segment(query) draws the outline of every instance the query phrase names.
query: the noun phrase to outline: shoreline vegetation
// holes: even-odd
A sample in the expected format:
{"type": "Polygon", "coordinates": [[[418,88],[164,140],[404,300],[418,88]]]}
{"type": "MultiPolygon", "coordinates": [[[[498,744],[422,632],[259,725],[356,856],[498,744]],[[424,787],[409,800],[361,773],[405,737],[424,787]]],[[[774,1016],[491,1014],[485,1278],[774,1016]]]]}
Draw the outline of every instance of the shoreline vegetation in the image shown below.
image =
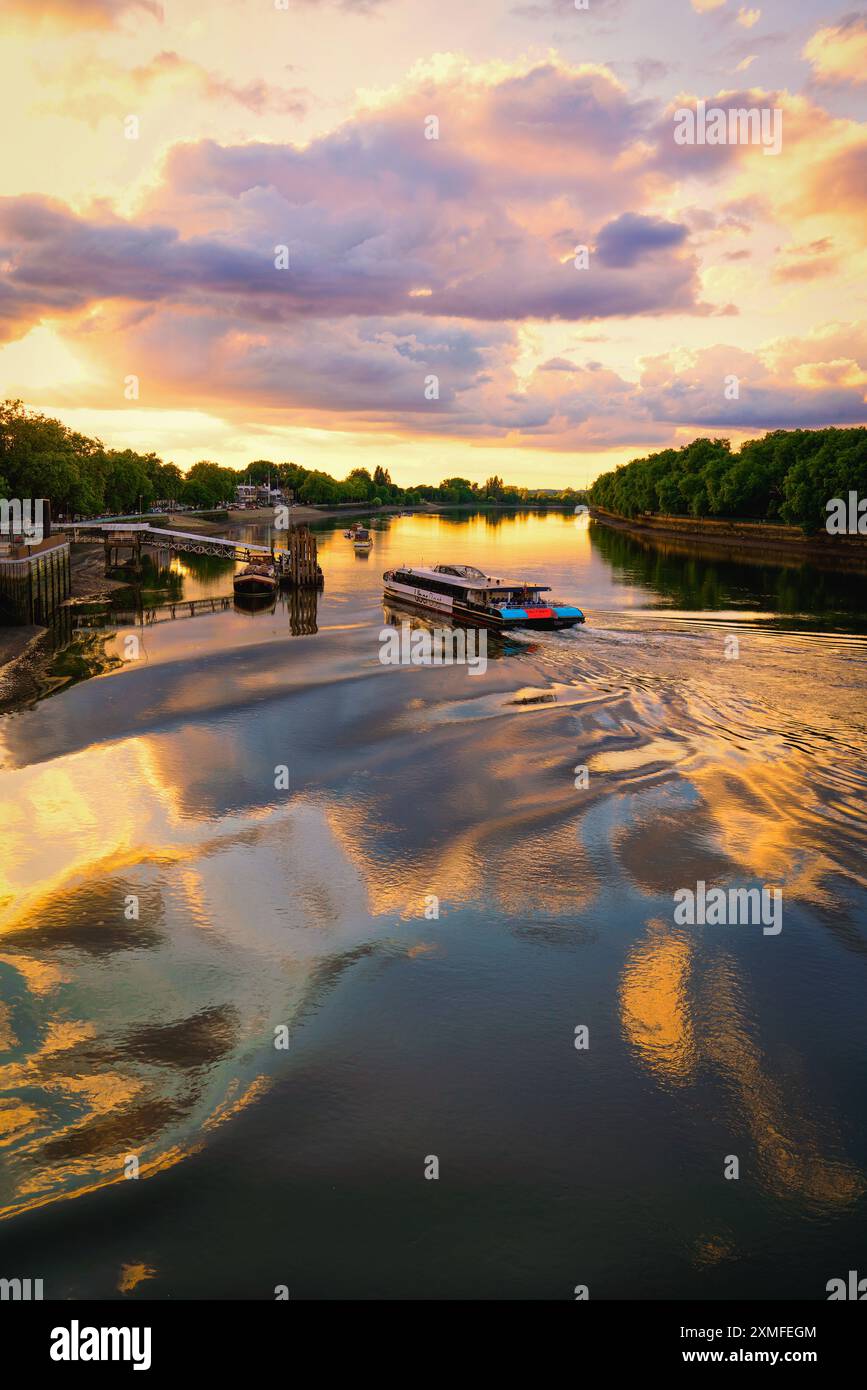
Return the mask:
{"type": "Polygon", "coordinates": [[[744,443],[733,453],[728,439],[698,438],[680,449],[667,449],[631,461],[597,477],[588,490],[590,506],[629,523],[653,526],[653,518],[665,518],[667,523],[699,522],[702,537],[712,530],[710,522],[724,522],[732,526],[766,523],[768,541],[781,536],[776,526],[794,528],[806,537],[823,533],[826,539],[838,541],[845,537],[827,534],[828,505],[834,499],[847,499],[851,493],[867,499],[867,427],[778,430],[744,443]]]}

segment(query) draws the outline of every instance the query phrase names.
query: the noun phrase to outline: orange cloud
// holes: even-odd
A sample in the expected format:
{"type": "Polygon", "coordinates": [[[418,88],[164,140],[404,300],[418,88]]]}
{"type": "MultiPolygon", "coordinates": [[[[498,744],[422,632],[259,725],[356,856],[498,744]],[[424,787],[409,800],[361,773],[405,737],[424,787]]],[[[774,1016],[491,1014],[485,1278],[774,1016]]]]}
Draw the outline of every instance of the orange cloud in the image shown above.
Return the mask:
{"type": "Polygon", "coordinates": [[[144,64],[127,70],[95,56],[84,62],[78,60],[64,71],[46,70],[40,72],[45,89],[55,95],[42,107],[45,111],[96,123],[107,116],[123,116],[138,103],[155,94],[159,102],[173,98],[183,100],[193,93],[217,103],[234,102],[257,115],[269,111],[301,117],[306,111],[306,94],[302,89],[271,84],[259,78],[243,83],[237,83],[172,50],[163,50],[144,64]]]}
{"type": "Polygon", "coordinates": [[[824,237],[804,245],[795,245],[785,248],[781,261],[774,269],[774,278],[779,281],[809,281],[831,273],[838,267],[838,257],[833,252],[833,238],[824,237]]]}
{"type": "Polygon", "coordinates": [[[822,82],[834,84],[861,84],[867,81],[867,17],[860,15],[851,15],[837,25],[826,27],[816,32],[803,49],[802,56],[810,62],[815,77],[822,82]]]}

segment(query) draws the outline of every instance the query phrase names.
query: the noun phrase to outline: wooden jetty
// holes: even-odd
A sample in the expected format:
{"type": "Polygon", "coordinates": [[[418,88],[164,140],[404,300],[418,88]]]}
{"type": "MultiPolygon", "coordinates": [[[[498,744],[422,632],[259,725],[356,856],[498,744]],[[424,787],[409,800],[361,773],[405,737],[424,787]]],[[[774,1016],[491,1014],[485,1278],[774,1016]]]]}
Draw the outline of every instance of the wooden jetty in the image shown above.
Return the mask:
{"type": "Polygon", "coordinates": [[[103,543],[107,573],[118,565],[121,551],[129,551],[129,561],[137,571],[141,572],[141,553],[143,547],[174,550],[183,553],[209,555],[245,563],[266,558],[274,563],[281,583],[287,586],[321,588],[325,581],[318,562],[316,537],[306,525],[290,526],[286,532],[286,546],[277,548],[229,538],[169,530],[144,523],[81,523],[67,523],[63,528],[70,540],[103,543]]]}

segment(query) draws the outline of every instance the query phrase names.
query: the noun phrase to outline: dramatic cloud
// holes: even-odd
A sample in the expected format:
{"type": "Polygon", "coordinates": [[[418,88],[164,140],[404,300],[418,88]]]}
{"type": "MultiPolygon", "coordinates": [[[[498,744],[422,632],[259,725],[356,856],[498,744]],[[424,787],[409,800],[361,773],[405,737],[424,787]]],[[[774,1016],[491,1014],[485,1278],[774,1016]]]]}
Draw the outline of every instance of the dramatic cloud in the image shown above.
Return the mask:
{"type": "MultiPolygon", "coordinates": [[[[770,159],[757,148],[675,146],[672,111],[696,98],[678,95],[667,106],[637,98],[602,64],[571,66],[555,58],[478,66],[453,55],[439,55],[392,89],[367,94],[352,116],[304,144],[287,141],[284,123],[255,138],[189,139],[166,148],[124,217],[106,201],[66,202],[36,195],[0,199],[0,337],[25,354],[30,330],[44,324],[75,349],[75,404],[92,409],[119,401],[127,373],[140,377],[140,408],[208,412],[243,429],[298,427],[567,451],[652,448],[706,430],[736,433],[793,425],[863,420],[867,360],[859,335],[838,324],[821,340],[789,338],[757,351],[769,321],[790,328],[779,302],[808,303],[815,323],[818,294],[844,267],[854,282],[863,215],[867,146],[863,128],[801,97],[756,89],[721,93],[707,102],[733,109],[780,105],[786,122],[783,153],[770,159]],[[738,316],[763,294],[749,340],[738,316]],[[575,326],[603,320],[620,324],[589,336],[575,326]],[[728,400],[723,385],[732,373],[742,382],[738,400],[728,400]],[[739,347],[715,342],[728,322],[739,347]]],[[[191,90],[233,110],[232,120],[301,102],[302,94],[264,82],[217,76],[172,46],[135,67],[115,69],[97,52],[83,68],[80,114],[95,115],[133,90],[167,99],[191,90]]]]}
{"type": "Polygon", "coordinates": [[[697,266],[685,226],[620,209],[633,190],[641,197],[645,176],[637,158],[642,112],[607,71],[558,69],[546,64],[497,82],[468,83],[464,72],[382,109],[373,109],[303,149],[283,143],[224,147],[210,140],[174,147],[160,183],[135,222],[113,217],[86,218],[46,199],[14,199],[0,205],[0,257],[9,265],[0,293],[0,317],[11,334],[43,315],[77,312],[90,303],[113,299],[144,303],[185,301],[195,312],[241,313],[248,323],[276,325],[319,316],[413,314],[469,320],[575,320],[668,312],[709,313],[699,293],[697,266]],[[439,139],[425,139],[429,110],[443,110],[439,139]],[[586,270],[576,262],[577,246],[597,247],[586,270]],[[610,171],[620,165],[625,177],[612,181],[610,171]]]}
{"type": "MultiPolygon", "coordinates": [[[[838,386],[828,379],[811,382],[810,390],[805,388],[803,375],[779,378],[759,355],[720,345],[690,354],[686,364],[671,353],[644,360],[640,383],[642,400],[654,420],[690,425],[699,429],[751,431],[863,423],[866,415],[864,385],[838,386]],[[738,377],[738,399],[728,400],[723,387],[732,376],[738,377]]],[[[802,356],[806,349],[802,342],[798,349],[802,356]]]]}

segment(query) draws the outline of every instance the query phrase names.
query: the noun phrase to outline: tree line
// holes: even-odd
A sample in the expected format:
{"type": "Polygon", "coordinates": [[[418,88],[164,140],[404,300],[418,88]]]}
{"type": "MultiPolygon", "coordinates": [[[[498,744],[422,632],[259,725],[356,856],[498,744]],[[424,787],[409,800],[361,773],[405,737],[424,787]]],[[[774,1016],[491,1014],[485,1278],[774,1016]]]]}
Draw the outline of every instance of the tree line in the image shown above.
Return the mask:
{"type": "Polygon", "coordinates": [[[727,438],[700,438],[679,449],[666,449],[632,461],[598,477],[589,489],[590,503],[629,519],[643,513],[699,517],[726,517],[784,522],[812,533],[824,527],[828,516],[826,505],[833,498],[846,498],[850,490],[867,497],[867,427],[778,431],[745,442],[734,453],[727,438]]]}
{"type": "MultiPolygon", "coordinates": [[[[0,498],[50,498],[54,516],[87,516],[129,514],[168,502],[205,510],[221,507],[234,500],[237,485],[270,483],[292,494],[299,503],[324,506],[342,503],[398,504],[413,505],[427,501],[449,505],[497,503],[518,504],[538,500],[539,490],[513,487],[494,474],[482,485],[460,477],[447,478],[437,486],[420,485],[404,488],[392,481],[388,469],[357,467],[342,481],[320,470],[310,470],[291,462],[256,460],[241,470],[203,459],[186,472],[151,453],[106,449],[102,442],[72,430],[61,422],[26,408],[20,400],[6,400],[0,407],[0,498]]],[[[583,499],[584,493],[570,488],[559,492],[545,490],[543,499],[570,504],[583,499]]]]}

